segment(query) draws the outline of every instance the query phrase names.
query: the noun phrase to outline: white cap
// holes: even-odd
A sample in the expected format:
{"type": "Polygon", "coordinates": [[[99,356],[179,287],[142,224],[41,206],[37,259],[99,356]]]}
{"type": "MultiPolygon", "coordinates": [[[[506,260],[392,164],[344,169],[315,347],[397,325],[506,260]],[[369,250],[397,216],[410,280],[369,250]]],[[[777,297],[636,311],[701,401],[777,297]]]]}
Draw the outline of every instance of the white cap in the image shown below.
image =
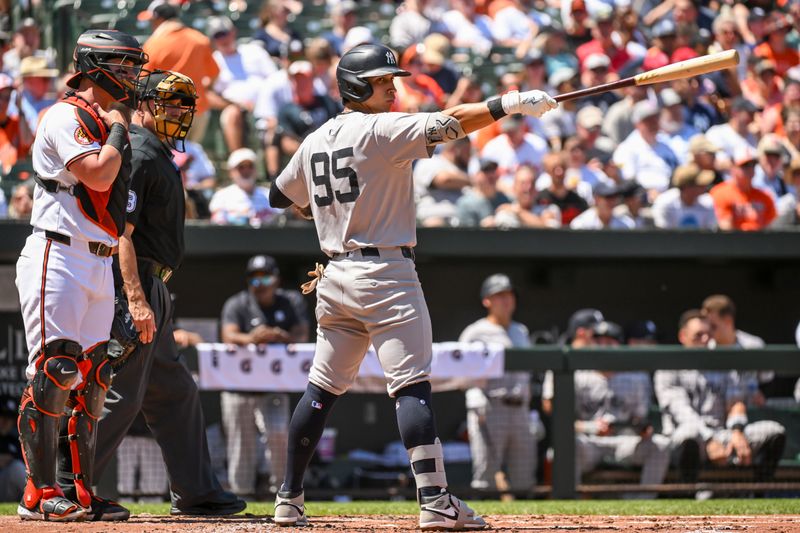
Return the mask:
{"type": "Polygon", "coordinates": [[[604,67],[608,68],[611,64],[610,58],[606,54],[598,53],[593,53],[588,56],[584,62],[584,70],[590,70],[598,68],[604,67]]]}
{"type": "Polygon", "coordinates": [[[670,88],[666,88],[661,91],[660,96],[663,107],[668,107],[682,103],[682,99],[674,89],[670,88]]]}
{"type": "Polygon", "coordinates": [[[648,118],[659,114],[660,110],[656,105],[648,100],[642,100],[634,105],[631,118],[633,124],[637,124],[648,118]]]}
{"type": "Polygon", "coordinates": [[[256,153],[252,150],[248,148],[241,148],[232,152],[229,156],[227,162],[228,169],[236,168],[241,164],[248,161],[255,163],[257,159],[256,153]]]}
{"type": "Polygon", "coordinates": [[[351,49],[360,44],[373,43],[375,40],[371,30],[364,26],[353,26],[347,33],[342,44],[342,49],[343,53],[351,49]]]}
{"type": "Polygon", "coordinates": [[[603,113],[601,109],[592,105],[581,108],[577,113],[576,118],[576,123],[582,127],[587,129],[591,129],[602,125],[603,121],[603,113]]]}
{"type": "Polygon", "coordinates": [[[313,66],[309,61],[301,60],[299,61],[295,61],[289,65],[288,69],[288,74],[293,76],[294,75],[301,73],[309,75],[313,75],[313,66]]]}

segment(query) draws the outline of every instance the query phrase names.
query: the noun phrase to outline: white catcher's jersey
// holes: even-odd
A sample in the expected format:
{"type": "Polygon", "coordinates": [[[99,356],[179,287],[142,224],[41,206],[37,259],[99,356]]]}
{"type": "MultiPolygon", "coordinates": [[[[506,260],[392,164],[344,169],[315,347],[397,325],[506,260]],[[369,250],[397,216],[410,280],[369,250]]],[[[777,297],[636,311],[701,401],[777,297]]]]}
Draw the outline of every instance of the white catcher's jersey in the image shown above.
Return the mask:
{"type": "MultiPolygon", "coordinates": [[[[70,164],[86,156],[100,151],[101,145],[90,138],[82,128],[77,118],[75,106],[64,102],[58,102],[51,107],[41,119],[32,150],[32,161],[35,172],[45,180],[55,180],[68,187],[79,183],[78,179],[66,169],[70,164]]],[[[34,199],[31,220],[31,225],[38,229],[54,231],[77,240],[97,241],[112,245],[118,242],[99,226],[82,213],[78,200],[66,190],[50,193],[37,184],[34,191],[34,199]]]]}
{"type": "Polygon", "coordinates": [[[429,157],[433,148],[427,145],[425,131],[428,114],[383,113],[371,114],[349,111],[331,119],[307,137],[276,181],[277,187],[297,206],[304,207],[310,204],[314,218],[322,251],[329,255],[367,247],[383,248],[416,245],[416,237],[414,193],[411,172],[413,160],[429,157]]]}

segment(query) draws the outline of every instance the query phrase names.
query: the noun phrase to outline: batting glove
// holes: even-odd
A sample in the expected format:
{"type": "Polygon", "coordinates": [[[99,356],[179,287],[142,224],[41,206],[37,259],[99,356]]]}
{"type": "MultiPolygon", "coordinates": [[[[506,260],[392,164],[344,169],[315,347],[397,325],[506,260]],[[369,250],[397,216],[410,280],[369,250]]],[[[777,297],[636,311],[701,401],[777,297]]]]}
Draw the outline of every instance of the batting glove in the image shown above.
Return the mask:
{"type": "Polygon", "coordinates": [[[543,91],[537,90],[533,90],[520,93],[516,91],[509,92],[501,96],[501,104],[503,109],[506,114],[523,114],[536,117],[540,117],[550,110],[558,107],[558,103],[553,98],[543,91]]]}

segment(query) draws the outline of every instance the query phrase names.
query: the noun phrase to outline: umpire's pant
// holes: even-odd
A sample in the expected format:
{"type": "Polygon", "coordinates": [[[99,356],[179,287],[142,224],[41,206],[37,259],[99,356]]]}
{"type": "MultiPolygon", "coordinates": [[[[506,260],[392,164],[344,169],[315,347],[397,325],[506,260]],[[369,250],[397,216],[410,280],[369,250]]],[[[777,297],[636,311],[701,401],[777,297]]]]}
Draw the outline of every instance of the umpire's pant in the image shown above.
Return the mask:
{"type": "Polygon", "coordinates": [[[153,342],[141,345],[114,377],[105,404],[107,412],[98,425],[94,479],[99,479],[140,410],[161,449],[169,477],[173,503],[182,508],[199,504],[211,500],[223,490],[213,471],[210,461],[204,420],[197,387],[176,346],[173,336],[171,298],[165,284],[158,278],[141,279],[156,320],[157,329],[153,342]]]}

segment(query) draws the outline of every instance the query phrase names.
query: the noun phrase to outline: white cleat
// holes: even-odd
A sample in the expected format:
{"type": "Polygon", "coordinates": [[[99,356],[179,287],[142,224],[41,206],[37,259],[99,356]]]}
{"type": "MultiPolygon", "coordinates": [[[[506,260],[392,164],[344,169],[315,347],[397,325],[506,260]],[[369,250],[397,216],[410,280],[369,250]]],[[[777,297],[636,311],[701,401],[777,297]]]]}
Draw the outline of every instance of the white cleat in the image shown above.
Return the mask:
{"type": "Polygon", "coordinates": [[[304,527],[308,525],[308,519],[305,514],[304,501],[304,492],[293,498],[290,498],[290,493],[279,491],[276,496],[274,515],[274,521],[277,525],[282,526],[304,527]]]}
{"type": "Polygon", "coordinates": [[[464,502],[442,488],[441,494],[437,496],[421,497],[421,505],[419,525],[421,530],[465,530],[482,529],[487,527],[487,523],[464,502]]]}

